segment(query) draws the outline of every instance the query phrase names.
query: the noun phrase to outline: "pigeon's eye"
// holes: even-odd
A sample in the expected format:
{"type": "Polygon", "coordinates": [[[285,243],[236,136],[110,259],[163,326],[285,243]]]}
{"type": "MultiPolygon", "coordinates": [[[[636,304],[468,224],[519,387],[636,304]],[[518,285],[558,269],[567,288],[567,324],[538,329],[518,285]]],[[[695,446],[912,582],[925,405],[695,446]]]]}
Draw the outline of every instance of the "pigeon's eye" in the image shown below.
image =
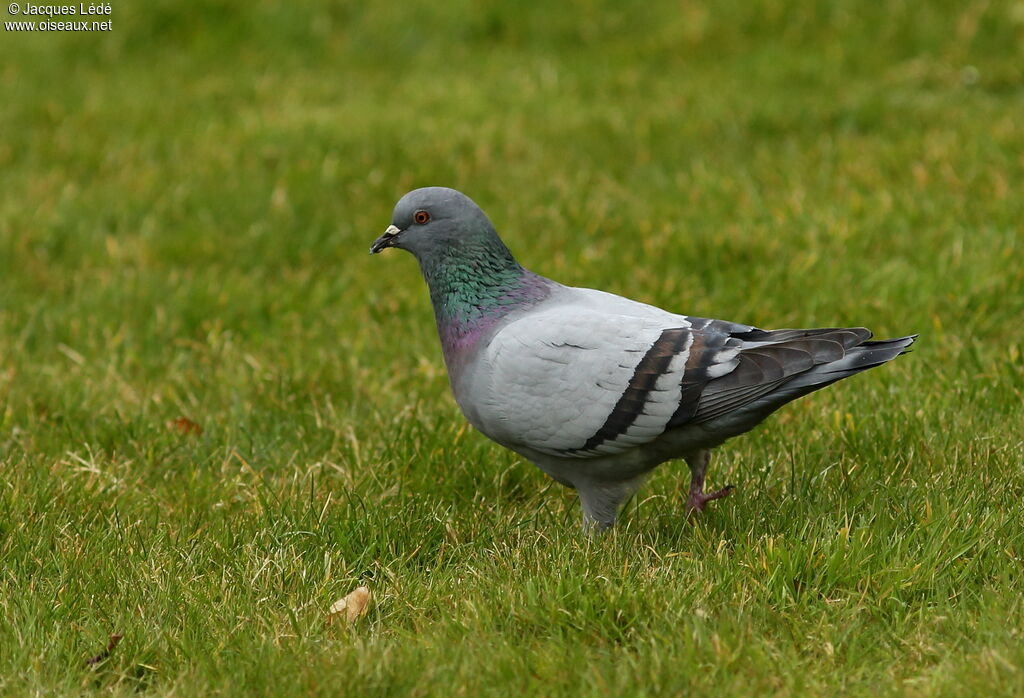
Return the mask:
{"type": "Polygon", "coordinates": [[[426,211],[420,210],[415,212],[413,218],[416,223],[421,225],[427,223],[430,219],[430,215],[426,211]]]}

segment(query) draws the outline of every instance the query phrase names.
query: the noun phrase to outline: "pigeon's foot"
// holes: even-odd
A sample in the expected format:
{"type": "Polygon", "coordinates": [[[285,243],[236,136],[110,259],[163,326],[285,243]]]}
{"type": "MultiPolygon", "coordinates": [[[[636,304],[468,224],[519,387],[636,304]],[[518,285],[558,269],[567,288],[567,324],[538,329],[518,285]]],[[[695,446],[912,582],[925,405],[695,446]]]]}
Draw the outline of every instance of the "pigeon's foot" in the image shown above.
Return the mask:
{"type": "Polygon", "coordinates": [[[728,496],[735,487],[730,484],[716,491],[709,493],[705,493],[699,489],[695,490],[691,488],[686,505],[687,513],[691,518],[703,510],[707,502],[728,496]]]}
{"type": "Polygon", "coordinates": [[[710,450],[702,450],[686,458],[691,471],[691,479],[688,499],[686,505],[688,519],[693,520],[696,515],[703,510],[707,502],[728,496],[735,487],[731,484],[719,490],[708,493],[704,492],[705,477],[710,458],[710,450]]]}

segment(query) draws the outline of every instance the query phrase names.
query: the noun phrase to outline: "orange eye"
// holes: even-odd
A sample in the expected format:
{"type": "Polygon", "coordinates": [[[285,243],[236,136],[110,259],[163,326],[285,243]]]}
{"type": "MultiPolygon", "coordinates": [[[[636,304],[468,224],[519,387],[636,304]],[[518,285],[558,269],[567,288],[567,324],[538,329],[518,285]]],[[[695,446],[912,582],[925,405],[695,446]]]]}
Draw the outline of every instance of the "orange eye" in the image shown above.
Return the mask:
{"type": "Polygon", "coordinates": [[[427,223],[430,219],[430,215],[426,211],[420,210],[416,211],[413,217],[415,222],[420,225],[427,223]]]}

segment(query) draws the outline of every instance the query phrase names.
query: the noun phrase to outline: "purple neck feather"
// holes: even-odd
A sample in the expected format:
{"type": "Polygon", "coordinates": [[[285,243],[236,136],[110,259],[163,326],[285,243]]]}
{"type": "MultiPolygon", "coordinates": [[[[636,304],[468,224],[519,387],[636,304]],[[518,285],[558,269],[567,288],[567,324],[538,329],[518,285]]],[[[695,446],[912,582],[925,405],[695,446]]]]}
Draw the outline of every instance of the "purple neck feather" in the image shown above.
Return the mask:
{"type": "Polygon", "coordinates": [[[537,304],[550,294],[554,283],[529,271],[519,267],[514,275],[503,275],[490,283],[480,280],[471,284],[440,284],[436,287],[432,286],[431,293],[440,340],[449,371],[457,370],[483,337],[488,336],[495,326],[509,314],[537,304]]]}

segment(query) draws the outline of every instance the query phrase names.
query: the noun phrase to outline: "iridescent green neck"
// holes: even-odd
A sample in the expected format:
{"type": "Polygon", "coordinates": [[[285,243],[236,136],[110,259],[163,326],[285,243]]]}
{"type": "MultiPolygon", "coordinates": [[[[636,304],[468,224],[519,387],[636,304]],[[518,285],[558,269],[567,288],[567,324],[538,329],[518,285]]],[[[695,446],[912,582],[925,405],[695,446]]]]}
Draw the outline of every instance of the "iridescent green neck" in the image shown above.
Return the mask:
{"type": "Polygon", "coordinates": [[[421,270],[429,288],[440,336],[446,355],[474,344],[484,331],[510,312],[539,301],[550,293],[550,282],[522,268],[501,241],[494,237],[474,240],[461,240],[459,245],[452,245],[420,259],[421,270]]]}
{"type": "Polygon", "coordinates": [[[516,288],[525,272],[500,240],[492,239],[471,243],[464,240],[461,245],[449,247],[421,261],[421,270],[430,290],[431,299],[439,321],[443,319],[466,322],[491,313],[510,302],[509,292],[516,288]]]}

